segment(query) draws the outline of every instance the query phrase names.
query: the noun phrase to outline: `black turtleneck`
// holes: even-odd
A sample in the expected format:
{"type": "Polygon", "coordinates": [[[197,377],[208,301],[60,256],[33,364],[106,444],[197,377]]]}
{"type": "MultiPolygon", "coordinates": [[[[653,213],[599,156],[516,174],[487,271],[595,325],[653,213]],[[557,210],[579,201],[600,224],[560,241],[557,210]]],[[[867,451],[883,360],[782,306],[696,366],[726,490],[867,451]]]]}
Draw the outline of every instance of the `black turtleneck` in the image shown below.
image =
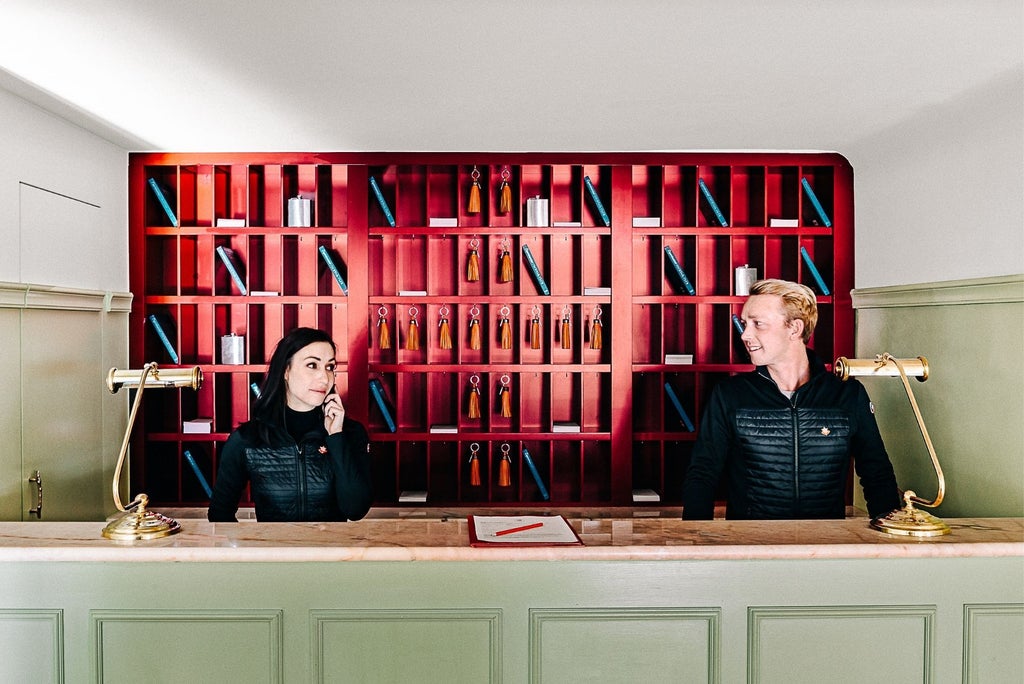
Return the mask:
{"type": "Polygon", "coordinates": [[[285,406],[285,424],[288,432],[296,443],[300,443],[306,435],[317,430],[322,425],[323,419],[323,414],[319,407],[303,412],[297,411],[285,406]]]}

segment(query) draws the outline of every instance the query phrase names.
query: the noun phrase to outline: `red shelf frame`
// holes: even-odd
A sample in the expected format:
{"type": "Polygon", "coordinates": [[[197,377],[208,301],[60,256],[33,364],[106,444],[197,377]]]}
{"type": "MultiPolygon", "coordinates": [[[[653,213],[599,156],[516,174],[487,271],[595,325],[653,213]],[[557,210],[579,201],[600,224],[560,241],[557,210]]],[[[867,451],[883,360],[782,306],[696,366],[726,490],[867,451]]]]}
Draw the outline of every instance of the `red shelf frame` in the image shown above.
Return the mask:
{"type": "Polygon", "coordinates": [[[633,488],[655,489],[664,505],[678,503],[694,434],[679,425],[662,387],[671,381],[695,425],[714,382],[750,367],[730,321],[745,299],[733,293],[733,268],[749,263],[763,276],[789,278],[815,286],[798,253],[806,246],[832,290],[819,298],[821,321],[812,343],[824,360],[853,352],[853,177],[848,161],[834,153],[450,153],[139,153],[129,157],[130,286],[135,298],[130,319],[129,359],[133,368],[153,359],[168,366],[169,357],[146,321],[148,314],[163,316],[182,364],[202,366],[207,382],[199,392],[175,391],[149,396],[132,452],[133,488],[144,490],[161,506],[205,506],[205,497],[182,453],[187,448],[212,482],[219,448],[235,425],[248,418],[251,382],[259,382],[276,340],[294,325],[328,329],[339,344],[339,385],[349,411],[371,429],[377,504],[396,505],[403,490],[426,490],[429,505],[464,506],[631,505],[633,488]],[[278,296],[242,296],[214,252],[217,245],[233,248],[248,289],[276,291],[278,296]],[[389,433],[367,387],[373,377],[382,378],[397,416],[398,432],[389,433]],[[670,245],[696,288],[696,295],[677,294],[668,276],[663,248],[670,245]],[[246,335],[246,365],[221,363],[218,338],[229,332],[246,335]],[[313,226],[285,227],[288,199],[297,195],[313,199],[313,226]],[[526,198],[548,198],[551,221],[576,224],[526,228],[526,198]],[[345,266],[349,291],[343,294],[317,253],[323,245],[345,266]],[[541,295],[522,258],[522,245],[529,245],[552,293],[541,295]],[[173,228],[147,184],[151,176],[163,187],[180,223],[173,228]],[[799,185],[806,176],[832,220],[825,228],[799,185]],[[468,419],[469,378],[480,376],[482,418],[468,419]],[[215,418],[212,434],[184,434],[181,422],[200,415],[215,418]],[[483,485],[469,485],[468,445],[479,443],[483,485]],[[393,347],[379,350],[376,323],[380,307],[387,309],[393,347]],[[506,443],[512,460],[512,486],[497,486],[498,460],[506,443]],[[520,456],[527,446],[551,498],[545,502],[520,456]],[[584,187],[584,176],[592,180],[611,218],[606,227],[584,187]],[[481,212],[467,212],[473,168],[481,174],[481,212]],[[510,376],[512,418],[499,415],[501,375],[510,376]],[[441,309],[446,308],[454,346],[441,350],[437,335],[441,309]],[[391,228],[369,187],[373,175],[397,220],[391,228]],[[479,247],[481,281],[465,280],[470,244],[479,247]],[[481,349],[469,349],[469,320],[476,307],[483,332],[481,349]],[[515,277],[508,284],[498,281],[499,253],[508,247],[515,277]],[[590,349],[590,325],[599,305],[603,327],[603,348],[590,349]],[[420,348],[404,348],[411,307],[416,307],[420,348]],[[528,334],[535,306],[542,320],[542,348],[531,349],[528,334]],[[721,227],[698,186],[703,179],[729,224],[721,227]],[[498,325],[507,307],[513,349],[501,348],[498,325]],[[560,319],[565,309],[571,316],[571,348],[561,347],[560,319]],[[513,194],[512,210],[501,213],[499,188],[505,176],[513,194]],[[665,365],[665,353],[693,353],[693,365],[665,365]],[[580,433],[552,432],[552,421],[578,422],[580,433]],[[798,218],[796,227],[770,228],[770,218],[798,218]],[[660,216],[657,227],[634,227],[632,218],[660,216]],[[246,227],[217,227],[218,218],[244,219],[246,227]],[[433,424],[457,424],[457,434],[430,432],[433,424]],[[455,218],[458,226],[430,227],[430,218],[455,218]],[[584,287],[609,287],[608,294],[584,295],[584,287]],[[427,290],[427,295],[399,296],[398,290],[427,290]]]}

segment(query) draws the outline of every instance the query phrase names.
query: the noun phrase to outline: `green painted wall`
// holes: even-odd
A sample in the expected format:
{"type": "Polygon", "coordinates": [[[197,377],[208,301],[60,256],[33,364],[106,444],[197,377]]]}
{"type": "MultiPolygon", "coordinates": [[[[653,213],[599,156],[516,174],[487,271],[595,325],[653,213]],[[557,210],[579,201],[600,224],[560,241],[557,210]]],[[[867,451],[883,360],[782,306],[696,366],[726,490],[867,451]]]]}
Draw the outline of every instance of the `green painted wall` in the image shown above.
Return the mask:
{"type": "MultiPolygon", "coordinates": [[[[38,469],[43,485],[42,521],[100,520],[114,511],[111,483],[128,415],[128,392],[112,395],[105,386],[106,369],[126,366],[128,318],[132,296],[125,293],[0,282],[0,404],[0,521],[39,520],[27,512],[39,504],[35,486],[28,481],[38,469]]],[[[122,475],[122,498],[127,501],[128,467],[122,475]]]]}
{"type": "MultiPolygon", "coordinates": [[[[948,486],[944,502],[932,512],[940,517],[1014,517],[1024,515],[1024,275],[853,291],[856,314],[856,354],[864,359],[886,351],[899,358],[927,357],[931,369],[927,382],[910,381],[948,486]]],[[[899,378],[873,378],[862,380],[875,405],[877,418],[901,486],[931,500],[936,492],[936,477],[911,407],[899,378]]]]}

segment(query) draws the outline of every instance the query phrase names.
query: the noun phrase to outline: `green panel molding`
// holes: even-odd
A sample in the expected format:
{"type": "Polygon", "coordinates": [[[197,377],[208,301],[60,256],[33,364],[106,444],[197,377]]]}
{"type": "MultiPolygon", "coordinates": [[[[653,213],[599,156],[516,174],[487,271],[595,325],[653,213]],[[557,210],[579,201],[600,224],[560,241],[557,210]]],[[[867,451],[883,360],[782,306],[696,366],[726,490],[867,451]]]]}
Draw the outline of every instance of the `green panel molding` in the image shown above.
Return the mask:
{"type": "Polygon", "coordinates": [[[501,682],[501,610],[467,609],[445,610],[316,610],[311,612],[311,647],[313,680],[317,682],[412,682],[446,684],[492,682],[501,682]]]}
{"type": "Polygon", "coordinates": [[[762,682],[816,683],[822,681],[851,683],[888,681],[901,682],[931,682],[933,675],[933,654],[935,606],[865,606],[751,607],[748,612],[748,683],[755,684],[762,682]]]}
{"type": "MultiPolygon", "coordinates": [[[[853,291],[853,301],[856,317],[856,356],[866,359],[887,351],[899,358],[927,357],[931,373],[927,382],[910,381],[945,477],[947,488],[945,501],[931,512],[940,517],[1016,517],[1024,514],[1024,353],[1024,275],[853,291]]],[[[913,413],[899,378],[861,378],[876,408],[876,415],[901,488],[912,489],[925,499],[934,498],[937,480],[913,413]]]]}
{"type": "Polygon", "coordinates": [[[531,651],[531,681],[567,682],[575,681],[619,683],[628,681],[647,682],[720,681],[719,642],[721,608],[702,609],[646,608],[585,608],[566,610],[530,609],[531,651]]]}
{"type": "Polygon", "coordinates": [[[962,681],[966,684],[982,684],[986,682],[1024,682],[1024,604],[1003,604],[970,604],[964,606],[964,667],[962,681]]]}
{"type": "Polygon", "coordinates": [[[0,658],[0,682],[52,682],[56,684],[65,681],[64,662],[64,640],[63,609],[0,609],[0,653],[6,656],[0,658]]]}
{"type": "MultiPolygon", "coordinates": [[[[180,610],[174,611],[130,609],[126,610],[91,610],[91,636],[94,647],[95,664],[94,681],[108,683],[117,682],[162,681],[172,682],[233,681],[278,683],[284,681],[283,658],[282,610],[180,610]]],[[[150,587],[160,591],[159,584],[150,587]]],[[[145,575],[139,579],[145,584],[145,575]]]]}

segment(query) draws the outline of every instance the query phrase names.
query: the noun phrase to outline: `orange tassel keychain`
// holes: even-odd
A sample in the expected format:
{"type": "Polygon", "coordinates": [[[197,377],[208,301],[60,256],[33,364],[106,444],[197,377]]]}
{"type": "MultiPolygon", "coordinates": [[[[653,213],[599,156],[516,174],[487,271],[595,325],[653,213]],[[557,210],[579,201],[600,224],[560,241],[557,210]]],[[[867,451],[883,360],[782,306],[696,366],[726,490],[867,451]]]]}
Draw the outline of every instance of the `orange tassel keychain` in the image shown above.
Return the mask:
{"type": "Polygon", "coordinates": [[[469,461],[470,469],[470,486],[481,486],[481,479],[479,459],[478,453],[480,449],[480,445],[475,442],[470,445],[470,457],[469,461]]]}
{"type": "Polygon", "coordinates": [[[479,317],[480,309],[474,305],[470,311],[471,319],[469,323],[469,348],[475,350],[481,349],[482,339],[479,317]]]}
{"type": "Polygon", "coordinates": [[[379,316],[377,324],[379,337],[379,348],[382,350],[387,350],[391,348],[391,339],[389,327],[387,320],[387,307],[381,306],[378,311],[378,316],[379,316]]]}
{"type": "Polygon", "coordinates": [[[503,349],[512,349],[512,332],[509,317],[510,311],[507,306],[503,306],[500,311],[501,317],[499,322],[500,340],[500,347],[503,349]]]}
{"type": "Polygon", "coordinates": [[[502,456],[499,467],[498,486],[507,487],[511,485],[511,470],[510,445],[504,442],[501,447],[502,456]]]}
{"type": "Polygon", "coordinates": [[[448,350],[452,348],[452,340],[448,318],[449,308],[444,304],[439,311],[440,320],[439,321],[439,348],[448,350]]]}
{"type": "Polygon", "coordinates": [[[500,380],[501,384],[499,391],[500,415],[506,418],[511,418],[512,416],[511,401],[509,383],[511,378],[507,375],[503,375],[500,380]]]}
{"type": "Polygon", "coordinates": [[[481,212],[481,186],[479,180],[481,174],[475,164],[471,173],[472,183],[470,189],[467,213],[474,214],[481,212]]]}
{"type": "Polygon", "coordinates": [[[568,304],[563,307],[560,341],[562,349],[571,349],[571,309],[568,304]]]}
{"type": "Polygon", "coordinates": [[[540,312],[540,308],[538,305],[534,305],[532,310],[533,316],[531,321],[530,336],[530,344],[532,349],[541,349],[541,335],[540,312]]]}
{"type": "Polygon", "coordinates": [[[590,336],[590,348],[596,350],[601,350],[603,341],[601,316],[603,311],[599,305],[595,307],[593,314],[590,336]]]}
{"type": "Polygon", "coordinates": [[[468,417],[471,419],[477,419],[481,418],[481,413],[480,400],[481,392],[479,387],[480,379],[478,375],[473,375],[470,379],[470,393],[468,403],[468,417]]]}
{"type": "Polygon", "coordinates": [[[512,259],[508,248],[509,244],[508,238],[502,238],[502,252],[500,256],[500,282],[513,282],[513,268],[512,259]]]}
{"type": "Polygon", "coordinates": [[[410,307],[409,311],[410,319],[408,326],[408,330],[405,347],[406,350],[415,351],[419,350],[419,340],[418,323],[416,319],[419,310],[415,307],[410,307]]]}
{"type": "Polygon", "coordinates": [[[476,282],[480,280],[480,266],[478,248],[479,241],[474,237],[469,244],[470,249],[467,261],[467,268],[466,277],[468,282],[476,282]]]}
{"type": "Polygon", "coordinates": [[[512,208],[512,194],[511,187],[509,183],[510,171],[506,165],[501,172],[501,183],[499,189],[499,214],[506,214],[510,212],[512,208]]]}

